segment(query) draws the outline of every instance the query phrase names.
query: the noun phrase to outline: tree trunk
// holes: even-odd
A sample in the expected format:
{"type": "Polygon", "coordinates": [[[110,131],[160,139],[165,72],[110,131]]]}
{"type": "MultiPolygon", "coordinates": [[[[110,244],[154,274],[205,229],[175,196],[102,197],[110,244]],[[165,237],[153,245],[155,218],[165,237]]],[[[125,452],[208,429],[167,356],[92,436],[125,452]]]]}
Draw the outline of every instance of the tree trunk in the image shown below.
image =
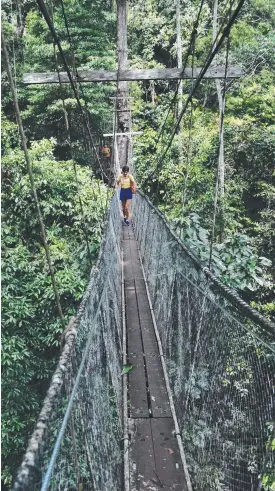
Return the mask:
{"type": "Polygon", "coordinates": [[[17,26],[16,33],[18,37],[22,37],[24,33],[25,23],[22,11],[22,0],[16,0],[17,10],[17,26]]]}
{"type": "MultiPolygon", "coordinates": [[[[178,68],[182,68],[182,49],[181,30],[181,26],[180,5],[180,0],[177,0],[176,11],[176,26],[177,38],[176,36],[177,42],[177,66],[178,68]]],[[[180,83],[178,93],[178,117],[181,112],[182,108],[182,98],[183,94],[182,81],[180,81],[180,83]]]]}
{"type": "MultiPolygon", "coordinates": [[[[117,103],[117,108],[118,132],[124,133],[130,131],[130,126],[128,106],[128,84],[124,81],[119,82],[119,71],[128,69],[127,39],[127,7],[126,9],[127,0],[117,0],[117,49],[118,71],[117,103]]],[[[129,137],[125,135],[126,136],[118,136],[117,139],[118,155],[120,167],[128,164],[129,137]]]]}

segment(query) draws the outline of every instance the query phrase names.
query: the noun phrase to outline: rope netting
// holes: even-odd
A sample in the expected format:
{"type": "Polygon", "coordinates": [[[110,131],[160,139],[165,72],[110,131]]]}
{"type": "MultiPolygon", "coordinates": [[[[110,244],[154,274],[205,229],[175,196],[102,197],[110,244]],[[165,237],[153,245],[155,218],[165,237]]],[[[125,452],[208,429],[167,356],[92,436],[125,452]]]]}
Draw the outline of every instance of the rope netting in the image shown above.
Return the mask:
{"type": "Polygon", "coordinates": [[[275,329],[273,325],[248,306],[233,292],[218,281],[182,243],[170,229],[166,220],[142,193],[138,193],[135,198],[134,213],[135,228],[157,324],[161,339],[189,471],[195,491],[226,490],[234,491],[263,489],[260,483],[271,474],[275,467],[275,458],[272,449],[270,431],[274,417],[275,329]]]}
{"type": "MultiPolygon", "coordinates": [[[[134,203],[135,228],[168,370],[179,425],[193,487],[196,491],[227,490],[233,491],[262,489],[260,482],[273,472],[275,462],[269,433],[274,415],[274,377],[275,369],[274,326],[252,309],[205,268],[170,229],[165,219],[142,193],[137,193],[134,203]]],[[[36,426],[14,484],[14,490],[77,490],[110,491],[123,489],[122,353],[123,349],[120,235],[121,219],[118,200],[116,194],[112,199],[104,237],[97,265],[93,268],[88,288],[76,319],[68,326],[65,336],[65,345],[36,426]]]]}
{"type": "Polygon", "coordinates": [[[121,223],[118,199],[116,194],[112,199],[104,236],[97,264],[92,270],[88,287],[75,320],[69,324],[65,334],[65,344],[36,426],[14,484],[14,489],[31,491],[40,489],[63,490],[91,490],[96,491],[122,489],[123,454],[122,387],[121,373],[122,369],[121,268],[120,245],[120,235],[121,223]]]}

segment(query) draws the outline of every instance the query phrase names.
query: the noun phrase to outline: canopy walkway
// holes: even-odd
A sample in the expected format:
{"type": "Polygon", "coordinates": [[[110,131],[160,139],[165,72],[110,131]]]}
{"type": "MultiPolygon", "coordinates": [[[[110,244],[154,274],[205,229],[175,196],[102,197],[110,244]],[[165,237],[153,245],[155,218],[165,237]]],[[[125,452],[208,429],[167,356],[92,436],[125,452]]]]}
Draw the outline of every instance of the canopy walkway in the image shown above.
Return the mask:
{"type": "MultiPolygon", "coordinates": [[[[254,491],[262,489],[266,473],[270,474],[275,466],[273,441],[275,352],[274,341],[275,326],[250,307],[210,272],[172,231],[166,220],[143,193],[139,192],[134,199],[133,226],[122,228],[119,200],[116,192],[111,201],[104,236],[96,266],[92,269],[89,284],[76,318],[72,319],[65,331],[62,353],[35,428],[13,486],[13,490],[30,491],[121,491],[169,490],[198,491],[254,491]]],[[[56,74],[25,74],[25,83],[70,83],[89,143],[90,152],[101,172],[102,180],[111,185],[113,176],[127,162],[131,164],[131,121],[127,80],[177,79],[178,83],[155,146],[163,135],[168,116],[180,93],[181,106],[177,120],[164,151],[159,154],[154,172],[156,176],[179,128],[189,102],[191,106],[189,121],[192,127],[192,99],[203,77],[224,79],[219,99],[219,160],[217,172],[211,245],[213,245],[219,188],[223,187],[221,176],[223,160],[223,127],[227,78],[240,76],[241,69],[228,66],[229,34],[245,0],[240,0],[234,11],[232,1],[226,14],[227,22],[216,34],[217,26],[213,25],[213,42],[203,66],[194,68],[195,44],[198,24],[203,4],[202,0],[183,61],[181,55],[178,70],[128,70],[126,16],[126,0],[117,2],[117,71],[78,72],[75,66],[72,74],[48,9],[43,0],[36,0],[46,21],[66,71],[60,72],[56,57],[56,74]],[[79,97],[82,82],[92,82],[113,80],[117,82],[113,121],[114,157],[108,176],[97,151],[90,125],[90,116],[79,97]],[[210,65],[226,40],[225,68],[218,69],[210,65]],[[192,86],[183,106],[181,84],[182,78],[192,78],[192,86]],[[185,66],[191,55],[192,69],[185,66]]],[[[62,322],[63,316],[22,122],[8,53],[2,35],[2,41],[19,130],[56,302],[62,322]]],[[[71,138],[66,109],[62,98],[67,139],[70,144],[71,138]]],[[[83,217],[83,229],[89,255],[90,248],[83,217]]],[[[63,12],[68,38],[71,45],[69,29],[62,2],[63,12]]],[[[188,156],[191,136],[189,132],[188,156]]]]}
{"type": "Polygon", "coordinates": [[[162,489],[191,490],[224,489],[236,491],[261,489],[261,481],[266,469],[273,469],[275,462],[266,428],[274,416],[274,326],[252,309],[204,267],[170,229],[165,219],[142,193],[138,193],[134,201],[134,227],[122,227],[117,195],[112,198],[105,234],[97,264],[92,270],[89,284],[76,319],[67,328],[62,354],[14,486],[16,490],[50,489],[55,490],[157,490],[162,489]]]}

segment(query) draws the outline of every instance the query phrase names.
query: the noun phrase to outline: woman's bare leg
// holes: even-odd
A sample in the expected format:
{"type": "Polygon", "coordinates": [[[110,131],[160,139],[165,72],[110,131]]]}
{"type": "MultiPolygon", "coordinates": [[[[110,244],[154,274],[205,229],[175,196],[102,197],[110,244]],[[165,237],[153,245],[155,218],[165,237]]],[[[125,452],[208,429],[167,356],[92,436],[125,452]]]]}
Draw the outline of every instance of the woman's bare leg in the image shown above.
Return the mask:
{"type": "Polygon", "coordinates": [[[126,204],[127,212],[127,219],[128,221],[131,217],[131,200],[127,200],[126,204]]]}
{"type": "Polygon", "coordinates": [[[127,201],[122,201],[122,209],[124,218],[127,218],[127,201]]]}

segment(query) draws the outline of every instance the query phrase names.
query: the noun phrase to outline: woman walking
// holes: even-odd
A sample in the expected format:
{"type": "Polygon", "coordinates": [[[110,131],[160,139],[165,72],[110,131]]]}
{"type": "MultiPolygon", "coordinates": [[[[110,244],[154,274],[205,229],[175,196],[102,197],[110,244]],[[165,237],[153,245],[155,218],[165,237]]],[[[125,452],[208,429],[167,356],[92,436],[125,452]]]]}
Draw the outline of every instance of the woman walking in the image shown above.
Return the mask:
{"type": "Polygon", "coordinates": [[[124,219],[124,223],[129,226],[129,221],[131,217],[131,207],[132,191],[132,187],[136,185],[135,181],[133,177],[129,172],[129,167],[126,165],[122,167],[122,174],[118,178],[116,184],[121,186],[120,197],[122,204],[122,208],[124,219]]]}

